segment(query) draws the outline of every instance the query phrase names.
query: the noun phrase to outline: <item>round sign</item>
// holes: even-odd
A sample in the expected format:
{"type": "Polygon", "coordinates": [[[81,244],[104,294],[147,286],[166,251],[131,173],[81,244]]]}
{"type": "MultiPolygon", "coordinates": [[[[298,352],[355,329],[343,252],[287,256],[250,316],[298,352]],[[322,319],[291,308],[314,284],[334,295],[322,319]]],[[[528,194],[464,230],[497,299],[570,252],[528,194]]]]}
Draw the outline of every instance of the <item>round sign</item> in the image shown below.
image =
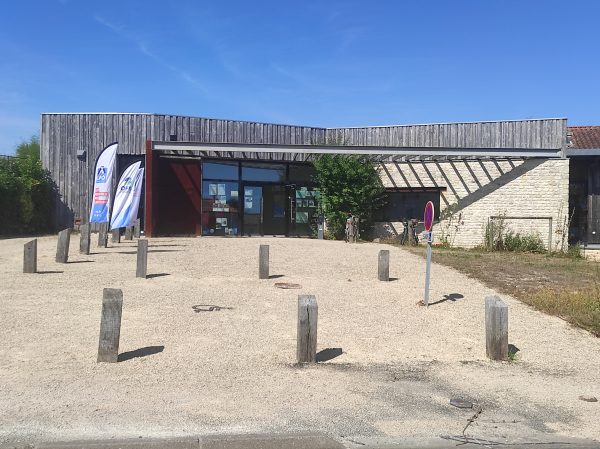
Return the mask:
{"type": "Polygon", "coordinates": [[[434,207],[432,201],[428,202],[425,208],[424,217],[424,223],[426,231],[430,231],[432,227],[433,223],[434,215],[434,207]]]}

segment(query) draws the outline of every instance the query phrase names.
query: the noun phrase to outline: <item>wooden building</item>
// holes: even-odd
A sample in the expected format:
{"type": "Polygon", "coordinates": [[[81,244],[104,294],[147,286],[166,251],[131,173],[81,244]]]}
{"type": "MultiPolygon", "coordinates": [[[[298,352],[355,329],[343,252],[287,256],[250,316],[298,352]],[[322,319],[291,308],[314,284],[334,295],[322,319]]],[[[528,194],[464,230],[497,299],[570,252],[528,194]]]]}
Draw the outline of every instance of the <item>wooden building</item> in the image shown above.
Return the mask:
{"type": "MultiPolygon", "coordinates": [[[[441,208],[456,203],[461,210],[486,205],[483,214],[492,215],[502,210],[489,205],[486,192],[504,191],[507,184],[533,169],[536,177],[550,175],[557,160],[565,160],[567,120],[553,119],[343,128],[331,129],[152,114],[86,113],[60,114],[41,114],[41,157],[44,168],[49,171],[56,190],[55,221],[57,229],[72,226],[77,218],[87,223],[91,206],[95,162],[100,152],[108,145],[117,141],[119,145],[115,178],[132,162],[139,160],[146,166],[146,184],[140,212],[149,235],[251,235],[263,232],[256,226],[270,218],[268,235],[307,235],[317,204],[318,188],[310,181],[311,159],[320,152],[367,153],[381,166],[383,180],[390,192],[410,201],[429,189],[437,198],[441,208]],[[329,139],[339,140],[347,146],[327,147],[324,143],[329,139]],[[258,200],[269,213],[256,218],[258,200]],[[546,161],[552,161],[547,171],[539,171],[546,161]]],[[[399,232],[398,225],[386,218],[377,232],[391,234],[399,232]]],[[[543,201],[547,210],[555,215],[557,206],[543,201]]],[[[509,192],[510,201],[521,201],[509,192]]]]}

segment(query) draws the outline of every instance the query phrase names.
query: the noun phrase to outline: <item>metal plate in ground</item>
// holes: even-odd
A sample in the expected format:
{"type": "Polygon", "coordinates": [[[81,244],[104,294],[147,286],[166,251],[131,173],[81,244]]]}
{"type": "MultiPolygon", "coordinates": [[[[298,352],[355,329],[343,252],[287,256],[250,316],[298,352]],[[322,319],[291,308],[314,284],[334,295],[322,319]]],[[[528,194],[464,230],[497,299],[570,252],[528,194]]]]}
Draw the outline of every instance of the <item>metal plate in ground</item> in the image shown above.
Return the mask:
{"type": "Polygon", "coordinates": [[[460,399],[452,399],[450,402],[450,404],[456,407],[461,408],[472,408],[473,406],[474,405],[470,402],[460,399]]]}
{"type": "Polygon", "coordinates": [[[274,283],[275,287],[283,289],[300,289],[301,287],[301,285],[300,284],[288,283],[274,283]]]}

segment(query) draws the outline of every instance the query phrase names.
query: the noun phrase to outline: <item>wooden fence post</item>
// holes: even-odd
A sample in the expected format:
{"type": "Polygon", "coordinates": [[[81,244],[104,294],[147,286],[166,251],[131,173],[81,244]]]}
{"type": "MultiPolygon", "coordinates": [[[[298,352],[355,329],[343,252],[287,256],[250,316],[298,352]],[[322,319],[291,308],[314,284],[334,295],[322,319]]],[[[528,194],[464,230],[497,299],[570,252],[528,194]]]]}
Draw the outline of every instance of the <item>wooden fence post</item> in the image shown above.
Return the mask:
{"type": "Polygon", "coordinates": [[[98,247],[107,247],[107,244],[108,236],[107,236],[109,224],[108,222],[104,222],[99,224],[99,232],[98,243],[98,247]]]}
{"type": "Polygon", "coordinates": [[[131,226],[127,226],[125,232],[125,240],[133,240],[132,233],[133,235],[133,227],[131,226]]]}
{"type": "Polygon", "coordinates": [[[497,296],[489,296],[485,298],[485,317],[486,339],[486,355],[493,360],[508,360],[508,306],[497,296]]]}
{"type": "Polygon", "coordinates": [[[259,252],[259,279],[269,279],[269,245],[260,245],[259,252]]]}
{"type": "Polygon", "coordinates": [[[37,273],[37,238],[24,245],[24,252],[23,273],[37,273]]]}
{"type": "Polygon", "coordinates": [[[72,230],[70,227],[59,232],[58,236],[57,249],[55,260],[58,263],[67,263],[69,250],[70,240],[70,235],[72,230]]]}
{"type": "Polygon", "coordinates": [[[383,281],[389,281],[389,250],[380,250],[378,260],[378,280],[383,281]]]}
{"type": "Polygon", "coordinates": [[[114,228],[112,231],[112,240],[111,238],[112,243],[120,243],[120,228],[114,228]]]}
{"type": "Polygon", "coordinates": [[[118,359],[118,353],[121,322],[123,298],[122,289],[103,288],[102,314],[97,362],[117,363],[118,359]]]}
{"type": "Polygon", "coordinates": [[[317,335],[318,307],[315,295],[298,295],[298,312],[297,335],[297,363],[312,363],[316,362],[317,335]]]}
{"type": "Polygon", "coordinates": [[[134,228],[134,236],[139,239],[141,234],[141,220],[139,217],[136,221],[134,228]]]}
{"type": "Polygon", "coordinates": [[[90,255],[91,231],[91,223],[80,225],[80,254],[90,255]]]}
{"type": "Polygon", "coordinates": [[[138,240],[137,253],[137,266],[136,277],[147,278],[147,262],[148,244],[148,240],[144,239],[138,240]]]}

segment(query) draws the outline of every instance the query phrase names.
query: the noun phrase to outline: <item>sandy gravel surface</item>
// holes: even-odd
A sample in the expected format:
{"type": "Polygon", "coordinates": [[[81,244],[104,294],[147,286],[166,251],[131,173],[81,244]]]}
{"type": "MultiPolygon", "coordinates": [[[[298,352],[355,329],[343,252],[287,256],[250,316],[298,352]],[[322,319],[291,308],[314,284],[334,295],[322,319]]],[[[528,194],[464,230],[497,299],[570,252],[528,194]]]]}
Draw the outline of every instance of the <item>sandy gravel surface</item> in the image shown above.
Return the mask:
{"type": "Polygon", "coordinates": [[[217,433],[322,432],[350,446],[375,439],[390,441],[400,437],[459,436],[474,410],[461,410],[448,405],[451,398],[462,398],[483,406],[484,412],[466,434],[484,441],[522,441],[546,434],[600,439],[600,402],[583,402],[579,396],[600,398],[600,340],[557,319],[540,314],[509,297],[502,296],[509,307],[509,342],[519,348],[519,360],[512,363],[489,362],[485,356],[484,297],[497,293],[451,269],[433,265],[430,308],[415,304],[423,297],[425,261],[398,248],[381,245],[280,238],[149,238],[148,280],[135,278],[136,242],[109,243],[109,248],[96,248],[97,233],[92,235],[92,255],[79,255],[79,236],[72,235],[69,264],[55,264],[56,237],[38,238],[38,274],[22,274],[23,244],[31,239],[0,239],[0,441],[40,441],[100,438],[159,437],[217,433]],[[318,350],[340,347],[344,353],[326,362],[305,366],[295,365],[297,294],[315,294],[319,305],[318,350]],[[115,364],[96,364],[103,287],[121,288],[124,296],[120,351],[123,361],[115,364]],[[378,250],[390,249],[392,282],[376,281],[378,250]],[[258,280],[258,245],[270,244],[271,280],[258,280]],[[281,290],[273,285],[279,282],[299,283],[301,290],[281,290]],[[219,306],[223,309],[208,311],[205,305],[219,306]]]}

